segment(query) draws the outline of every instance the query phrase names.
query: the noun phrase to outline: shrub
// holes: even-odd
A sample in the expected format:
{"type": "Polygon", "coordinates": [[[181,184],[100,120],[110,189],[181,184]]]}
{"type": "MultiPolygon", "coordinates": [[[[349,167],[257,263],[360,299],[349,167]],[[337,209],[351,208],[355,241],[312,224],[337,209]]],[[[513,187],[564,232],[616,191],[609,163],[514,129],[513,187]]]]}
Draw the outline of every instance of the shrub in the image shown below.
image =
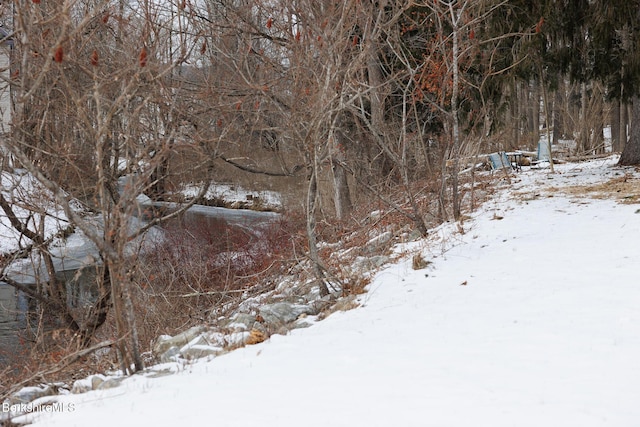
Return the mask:
{"type": "Polygon", "coordinates": [[[175,221],[165,226],[165,238],[154,250],[141,256],[134,267],[134,301],[142,343],[148,343],[161,333],[171,334],[194,324],[209,321],[213,313],[220,313],[232,307],[241,300],[243,294],[258,286],[261,292],[267,290],[272,278],[283,271],[281,267],[288,265],[292,258],[299,233],[295,222],[282,218],[265,225],[250,227],[231,224],[221,219],[203,218],[193,218],[187,221],[175,221]]]}

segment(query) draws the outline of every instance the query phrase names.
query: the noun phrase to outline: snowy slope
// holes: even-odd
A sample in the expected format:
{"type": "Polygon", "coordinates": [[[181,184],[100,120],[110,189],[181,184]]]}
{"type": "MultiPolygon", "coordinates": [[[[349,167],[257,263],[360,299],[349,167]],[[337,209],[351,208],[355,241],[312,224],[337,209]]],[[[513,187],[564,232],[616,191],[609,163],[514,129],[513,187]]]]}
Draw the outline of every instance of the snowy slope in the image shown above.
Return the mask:
{"type": "Polygon", "coordinates": [[[38,416],[36,425],[59,426],[314,426],[636,426],[640,423],[640,283],[637,278],[640,261],[640,205],[564,195],[547,187],[598,182],[621,176],[623,170],[613,167],[614,159],[579,165],[558,166],[559,173],[550,178],[545,171],[522,172],[509,191],[502,191],[464,225],[465,233],[460,235],[453,226],[443,226],[427,240],[397,250],[419,251],[434,262],[428,269],[413,271],[410,259],[382,270],[377,276],[358,309],[335,314],[313,326],[217,358],[187,366],[177,374],[154,379],[138,376],[127,380],[116,389],[62,397],[72,410],[38,416]]]}

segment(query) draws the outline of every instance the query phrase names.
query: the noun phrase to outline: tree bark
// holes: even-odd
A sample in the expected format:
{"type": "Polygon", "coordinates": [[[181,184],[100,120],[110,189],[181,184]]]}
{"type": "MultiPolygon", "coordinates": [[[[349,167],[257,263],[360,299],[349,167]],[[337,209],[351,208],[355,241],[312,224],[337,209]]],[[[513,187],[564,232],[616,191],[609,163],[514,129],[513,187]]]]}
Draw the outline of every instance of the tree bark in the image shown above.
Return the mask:
{"type": "Polygon", "coordinates": [[[636,95],[633,97],[632,104],[631,131],[629,139],[622,153],[618,164],[622,166],[640,165],[640,96],[636,95]]]}
{"type": "Polygon", "coordinates": [[[564,128],[563,95],[564,82],[562,81],[563,77],[559,76],[558,88],[556,90],[554,94],[553,111],[553,144],[557,144],[561,138],[563,138],[565,133],[564,128]]]}
{"type": "Polygon", "coordinates": [[[621,152],[620,141],[621,126],[620,123],[620,108],[621,104],[620,100],[612,100],[610,108],[611,138],[612,148],[613,152],[621,152]]]}
{"type": "Polygon", "coordinates": [[[343,155],[339,154],[336,158],[337,162],[333,162],[332,166],[334,182],[334,202],[336,213],[336,217],[338,221],[343,221],[348,217],[352,210],[352,205],[349,188],[347,174],[346,172],[340,163],[344,160],[343,155]]]}
{"type": "Polygon", "coordinates": [[[319,290],[320,296],[325,296],[329,294],[329,289],[324,279],[325,277],[325,270],[321,263],[318,251],[316,230],[315,227],[315,217],[318,193],[317,182],[317,175],[316,167],[313,167],[309,181],[309,187],[307,197],[307,236],[309,248],[309,257],[312,263],[315,275],[319,285],[319,290]]]}

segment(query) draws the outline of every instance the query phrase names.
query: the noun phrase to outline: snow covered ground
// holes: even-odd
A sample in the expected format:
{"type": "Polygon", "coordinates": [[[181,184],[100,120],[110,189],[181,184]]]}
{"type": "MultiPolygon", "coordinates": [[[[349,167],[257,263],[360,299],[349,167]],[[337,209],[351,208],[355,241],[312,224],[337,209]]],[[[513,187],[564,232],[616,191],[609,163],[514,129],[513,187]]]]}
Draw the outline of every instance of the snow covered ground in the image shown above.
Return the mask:
{"type": "Polygon", "coordinates": [[[601,426],[640,426],[640,243],[640,205],[619,203],[636,201],[638,176],[630,169],[614,168],[615,158],[576,165],[559,165],[554,176],[542,170],[524,172],[463,224],[463,235],[453,223],[434,231],[429,239],[397,248],[409,257],[380,271],[361,300],[361,308],[334,314],[310,327],[209,360],[177,368],[175,374],[156,378],[135,375],[114,389],[61,397],[59,412],[36,415],[38,426],[300,426],[601,426]],[[595,185],[613,179],[620,182],[611,199],[601,197],[595,185]],[[420,252],[433,263],[427,269],[413,271],[410,255],[420,252]],[[578,192],[574,185],[590,185],[592,191],[578,192]]]}

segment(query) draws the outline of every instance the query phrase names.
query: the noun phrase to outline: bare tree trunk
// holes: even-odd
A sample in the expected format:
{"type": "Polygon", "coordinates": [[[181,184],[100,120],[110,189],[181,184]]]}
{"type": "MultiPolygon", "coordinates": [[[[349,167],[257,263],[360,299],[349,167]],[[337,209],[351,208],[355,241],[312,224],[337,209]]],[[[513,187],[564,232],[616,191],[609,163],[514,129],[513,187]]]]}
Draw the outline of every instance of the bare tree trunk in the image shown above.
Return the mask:
{"type": "Polygon", "coordinates": [[[621,148],[620,144],[621,140],[620,133],[621,135],[621,120],[620,116],[621,104],[621,100],[615,99],[610,102],[610,117],[609,117],[611,125],[611,134],[612,152],[620,152],[621,148]]]}
{"type": "Polygon", "coordinates": [[[632,110],[633,114],[631,122],[631,130],[629,139],[622,153],[618,164],[621,165],[627,166],[640,164],[640,97],[636,95],[633,97],[632,110]]]}
{"type": "Polygon", "coordinates": [[[604,137],[603,130],[605,125],[604,96],[602,86],[598,83],[593,83],[593,92],[591,96],[590,109],[589,108],[591,119],[589,120],[592,124],[591,138],[590,145],[590,149],[593,154],[600,154],[604,153],[604,137]]]}
{"type": "Polygon", "coordinates": [[[511,138],[513,146],[520,147],[520,134],[521,133],[519,116],[519,107],[518,96],[517,83],[514,78],[510,83],[509,88],[510,94],[510,98],[509,105],[507,111],[507,124],[511,132],[511,138]]]}
{"type": "Polygon", "coordinates": [[[590,135],[590,125],[588,121],[588,99],[586,83],[581,83],[580,88],[580,98],[579,129],[580,127],[579,136],[577,142],[577,150],[580,155],[588,154],[590,135]]]}
{"type": "Polygon", "coordinates": [[[565,85],[563,79],[562,75],[558,75],[558,87],[554,93],[553,112],[553,118],[552,116],[553,124],[553,144],[557,144],[564,135],[565,132],[564,127],[564,113],[563,102],[564,98],[563,94],[565,85]]]}
{"type": "MultiPolygon", "coordinates": [[[[540,86],[544,84],[544,82],[539,83],[533,78],[530,83],[531,97],[530,103],[531,115],[531,133],[531,142],[536,146],[539,140],[540,130],[540,86]]],[[[545,129],[547,129],[552,125],[545,116],[545,129]]]]}
{"type": "Polygon", "coordinates": [[[618,145],[619,148],[618,151],[621,152],[623,151],[627,143],[628,139],[629,119],[628,110],[628,106],[626,103],[620,102],[619,106],[620,114],[620,131],[618,145]]]}
{"type": "Polygon", "coordinates": [[[367,46],[367,73],[371,90],[370,100],[371,106],[371,126],[380,134],[384,131],[385,99],[386,97],[383,91],[384,77],[381,68],[377,50],[373,40],[369,40],[367,46]]]}
{"type": "Polygon", "coordinates": [[[461,203],[460,199],[458,177],[459,161],[461,149],[461,141],[459,117],[458,104],[460,85],[460,78],[459,61],[460,57],[459,46],[459,21],[461,17],[460,10],[458,13],[454,12],[453,3],[449,3],[449,10],[453,26],[452,31],[452,88],[451,101],[452,129],[452,156],[453,160],[452,171],[452,181],[453,213],[455,221],[459,218],[461,213],[461,203]]]}
{"type": "Polygon", "coordinates": [[[333,147],[330,148],[333,153],[331,158],[331,162],[334,185],[334,203],[336,214],[336,218],[340,221],[345,220],[350,214],[353,208],[351,198],[347,173],[343,166],[346,160],[345,155],[346,140],[343,128],[343,120],[339,116],[336,120],[336,129],[332,130],[331,140],[333,147]]]}
{"type": "Polygon", "coordinates": [[[317,169],[314,161],[309,180],[309,186],[307,196],[307,219],[306,224],[309,249],[309,255],[319,288],[320,296],[325,296],[329,294],[329,290],[325,280],[325,270],[322,265],[318,251],[316,229],[316,218],[315,220],[318,193],[317,180],[317,169]]]}

